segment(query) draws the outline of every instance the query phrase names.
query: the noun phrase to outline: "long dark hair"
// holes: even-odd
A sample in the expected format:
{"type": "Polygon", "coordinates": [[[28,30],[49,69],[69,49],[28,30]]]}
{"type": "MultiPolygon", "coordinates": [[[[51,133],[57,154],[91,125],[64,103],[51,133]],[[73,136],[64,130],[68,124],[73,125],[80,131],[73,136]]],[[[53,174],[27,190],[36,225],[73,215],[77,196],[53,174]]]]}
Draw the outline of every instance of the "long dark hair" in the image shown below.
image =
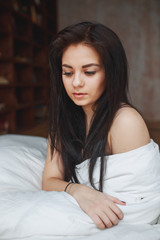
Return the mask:
{"type": "Polygon", "coordinates": [[[89,173],[90,184],[95,188],[93,181],[93,170],[98,157],[100,157],[101,162],[100,167],[99,191],[103,190],[104,161],[104,157],[106,154],[106,147],[109,131],[116,113],[123,105],[122,103],[129,104],[127,96],[128,82],[128,72],[126,55],[123,47],[117,35],[112,30],[100,23],[88,22],[82,22],[67,27],[59,32],[51,44],[49,59],[50,63],[51,79],[50,111],[49,118],[49,135],[51,142],[51,153],[53,154],[54,149],[60,152],[64,167],[64,180],[78,183],[78,179],[76,175],[76,165],[82,162],[86,159],[90,158],[89,173]],[[87,138],[86,137],[85,115],[82,107],[76,105],[68,96],[63,85],[62,78],[62,54],[66,48],[73,44],[77,44],[82,43],[93,47],[99,55],[102,61],[105,70],[106,88],[102,95],[97,101],[95,110],[91,125],[87,138]]]}

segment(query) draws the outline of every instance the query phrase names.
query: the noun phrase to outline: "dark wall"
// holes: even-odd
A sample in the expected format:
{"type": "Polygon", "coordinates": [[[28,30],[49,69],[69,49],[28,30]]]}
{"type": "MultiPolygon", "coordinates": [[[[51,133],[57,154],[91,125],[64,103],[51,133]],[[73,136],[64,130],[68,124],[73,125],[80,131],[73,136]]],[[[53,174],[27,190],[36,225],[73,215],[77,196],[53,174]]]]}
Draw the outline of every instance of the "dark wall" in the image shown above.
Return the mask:
{"type": "Polygon", "coordinates": [[[146,119],[155,121],[160,120],[160,16],[160,0],[58,0],[58,26],[59,30],[68,25],[81,20],[96,20],[106,25],[115,31],[119,36],[125,48],[129,62],[130,68],[130,93],[133,103],[142,113],[145,118],[146,119]]]}

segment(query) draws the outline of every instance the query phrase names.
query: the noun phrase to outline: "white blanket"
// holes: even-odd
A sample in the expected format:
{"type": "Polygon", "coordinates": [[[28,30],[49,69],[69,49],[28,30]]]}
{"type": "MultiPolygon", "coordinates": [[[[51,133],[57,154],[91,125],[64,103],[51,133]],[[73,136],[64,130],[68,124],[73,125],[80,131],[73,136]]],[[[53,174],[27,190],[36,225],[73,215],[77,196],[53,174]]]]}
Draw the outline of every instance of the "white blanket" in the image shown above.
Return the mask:
{"type": "MultiPolygon", "coordinates": [[[[124,219],[122,221],[126,223],[151,223],[156,221],[160,214],[160,157],[159,148],[157,144],[152,140],[149,144],[134,150],[125,153],[112,155],[105,158],[106,162],[106,172],[104,178],[104,192],[116,197],[125,202],[128,204],[126,206],[122,205],[118,206],[121,208],[125,215],[124,219]]],[[[90,186],[88,176],[88,172],[89,160],[87,160],[77,166],[77,172],[80,182],[90,186]]],[[[98,159],[94,171],[94,182],[96,186],[98,186],[100,167],[100,159],[98,159]]]]}
{"type": "MultiPolygon", "coordinates": [[[[0,136],[0,240],[19,239],[27,239],[38,240],[43,239],[47,240],[52,239],[60,239],[107,240],[127,239],[134,240],[160,240],[160,224],[150,225],[157,222],[160,214],[160,156],[158,146],[152,141],[145,146],[126,153],[109,156],[107,160],[107,170],[105,176],[105,192],[118,197],[128,204],[125,206],[120,206],[124,214],[124,219],[116,226],[110,229],[102,230],[97,229],[95,225],[92,221],[80,208],[75,199],[65,192],[50,192],[40,191],[42,176],[47,148],[47,142],[44,138],[13,135],[0,136]]],[[[89,159],[76,167],[81,182],[89,185],[87,174],[88,164],[89,159]]],[[[97,162],[94,174],[94,181],[96,185],[99,174],[99,162],[97,162]]]]}

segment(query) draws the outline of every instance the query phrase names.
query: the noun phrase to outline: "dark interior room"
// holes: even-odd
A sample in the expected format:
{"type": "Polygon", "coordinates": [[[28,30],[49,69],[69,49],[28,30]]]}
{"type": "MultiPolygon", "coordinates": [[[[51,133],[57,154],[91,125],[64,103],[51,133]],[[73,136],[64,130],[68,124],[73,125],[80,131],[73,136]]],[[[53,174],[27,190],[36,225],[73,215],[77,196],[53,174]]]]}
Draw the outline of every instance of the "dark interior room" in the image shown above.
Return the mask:
{"type": "Polygon", "coordinates": [[[160,240],[160,49],[160,0],[0,0],[0,240],[128,240],[160,240]]]}
{"type": "Polygon", "coordinates": [[[1,0],[0,3],[0,134],[11,133],[47,136],[47,113],[49,93],[49,76],[48,53],[49,44],[52,36],[56,33],[57,29],[56,4],[56,1],[44,0],[31,1],[29,0],[21,0],[5,1],[1,0]]]}

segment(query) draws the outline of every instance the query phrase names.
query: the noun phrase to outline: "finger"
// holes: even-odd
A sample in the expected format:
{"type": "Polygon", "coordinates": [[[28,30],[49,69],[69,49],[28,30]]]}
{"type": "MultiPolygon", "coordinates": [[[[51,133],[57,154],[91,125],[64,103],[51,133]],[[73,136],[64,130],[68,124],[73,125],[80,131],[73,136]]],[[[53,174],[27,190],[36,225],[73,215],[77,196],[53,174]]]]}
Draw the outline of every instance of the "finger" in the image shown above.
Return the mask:
{"type": "Polygon", "coordinates": [[[107,228],[111,228],[113,225],[117,225],[118,223],[118,219],[116,215],[115,216],[115,213],[113,217],[110,209],[106,209],[108,210],[105,212],[101,212],[99,215],[99,216],[107,228]]]}
{"type": "Polygon", "coordinates": [[[126,202],[122,201],[115,197],[108,195],[108,198],[114,202],[115,203],[122,205],[126,205],[126,202]]]}
{"type": "Polygon", "coordinates": [[[110,208],[115,214],[116,214],[119,219],[123,219],[124,214],[123,213],[119,207],[113,203],[111,201],[110,208]]]}
{"type": "Polygon", "coordinates": [[[104,213],[105,215],[109,220],[112,225],[117,225],[119,223],[119,219],[117,215],[109,208],[108,207],[104,213]]]}
{"type": "Polygon", "coordinates": [[[117,198],[113,198],[113,200],[111,199],[114,203],[116,203],[120,205],[126,205],[126,202],[122,201],[117,198]]]}
{"type": "Polygon", "coordinates": [[[90,216],[93,221],[99,229],[103,229],[102,230],[106,228],[105,224],[103,222],[99,216],[97,215],[93,215],[91,216],[90,216]]]}

